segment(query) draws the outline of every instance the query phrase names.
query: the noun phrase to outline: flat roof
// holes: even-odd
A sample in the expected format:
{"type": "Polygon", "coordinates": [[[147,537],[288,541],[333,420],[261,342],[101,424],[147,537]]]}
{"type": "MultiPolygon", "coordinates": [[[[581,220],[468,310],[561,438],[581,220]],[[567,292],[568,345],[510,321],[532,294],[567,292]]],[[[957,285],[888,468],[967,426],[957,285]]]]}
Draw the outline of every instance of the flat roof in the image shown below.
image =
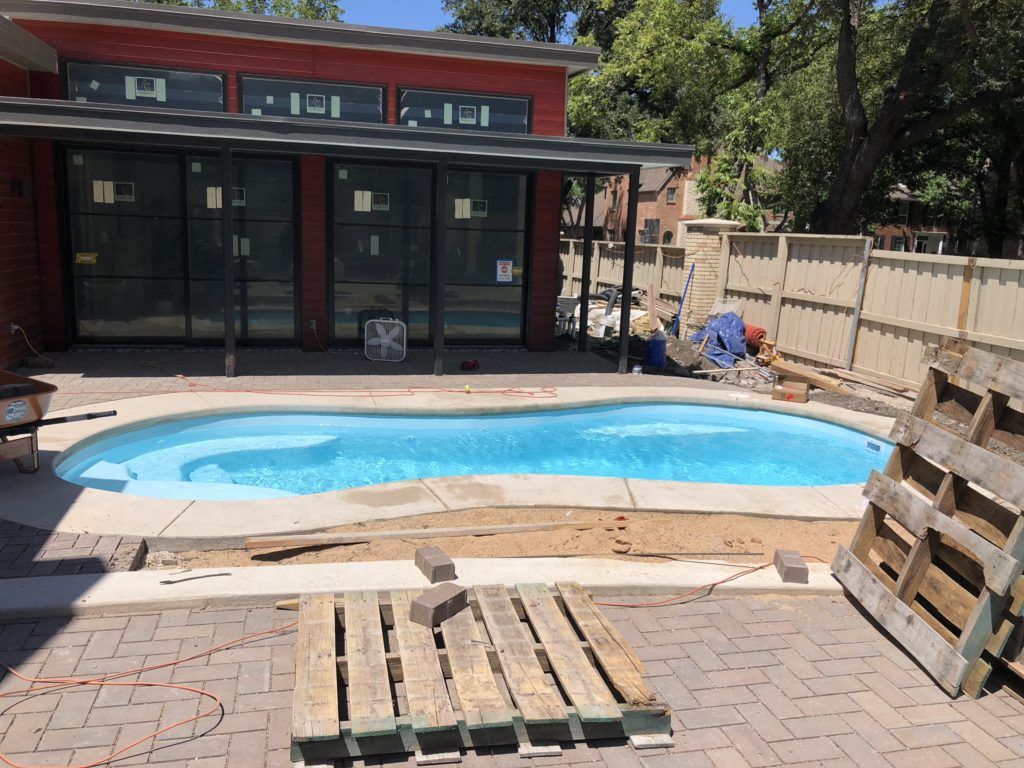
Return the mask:
{"type": "Polygon", "coordinates": [[[413,54],[513,62],[563,68],[571,75],[589,71],[598,65],[599,48],[495,38],[440,32],[407,30],[357,25],[340,22],[299,19],[123,0],[0,0],[0,15],[17,20],[40,20],[65,23],[99,24],[142,29],[151,29],[333,47],[373,49],[413,54]]]}
{"type": "Polygon", "coordinates": [[[442,155],[453,164],[535,170],[545,169],[610,175],[653,166],[689,166],[694,150],[692,145],[649,144],[522,134],[452,130],[369,123],[327,121],[305,118],[254,117],[246,114],[160,109],[43,99],[0,97],[0,134],[82,142],[155,147],[166,146],[213,150],[228,147],[240,151],[333,154],[387,161],[416,160],[435,162],[442,155]]]}

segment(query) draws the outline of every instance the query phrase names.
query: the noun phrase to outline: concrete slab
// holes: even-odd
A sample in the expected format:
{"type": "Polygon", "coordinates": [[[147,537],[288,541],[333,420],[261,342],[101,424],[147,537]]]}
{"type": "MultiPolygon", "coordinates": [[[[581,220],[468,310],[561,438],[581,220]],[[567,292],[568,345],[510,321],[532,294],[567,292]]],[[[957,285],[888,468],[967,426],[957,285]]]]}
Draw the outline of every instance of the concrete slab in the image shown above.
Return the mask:
{"type": "Polygon", "coordinates": [[[600,509],[632,511],[635,507],[625,480],[618,478],[608,478],[550,475],[511,474],[507,475],[485,475],[424,479],[424,483],[451,510],[491,506],[500,507],[573,506],[600,509]]]}
{"type": "Polygon", "coordinates": [[[666,481],[629,479],[627,483],[638,509],[652,511],[681,512],[728,513],[805,520],[860,520],[861,512],[853,513],[835,504],[816,487],[728,485],[701,483],[682,483],[666,481]]]}
{"type": "MultiPolygon", "coordinates": [[[[363,590],[423,589],[424,577],[411,560],[371,562],[111,573],[98,575],[40,577],[0,580],[0,620],[122,611],[153,610],[176,607],[224,606],[262,606],[303,593],[339,593],[356,588],[363,590]]],[[[732,563],[704,562],[639,563],[634,561],[591,558],[523,558],[493,559],[461,558],[455,560],[461,586],[531,582],[553,584],[559,581],[575,581],[599,595],[678,594],[732,576],[748,567],[732,563]]],[[[827,564],[811,563],[809,584],[784,584],[771,566],[717,587],[714,593],[840,594],[842,590],[827,564]]]]}

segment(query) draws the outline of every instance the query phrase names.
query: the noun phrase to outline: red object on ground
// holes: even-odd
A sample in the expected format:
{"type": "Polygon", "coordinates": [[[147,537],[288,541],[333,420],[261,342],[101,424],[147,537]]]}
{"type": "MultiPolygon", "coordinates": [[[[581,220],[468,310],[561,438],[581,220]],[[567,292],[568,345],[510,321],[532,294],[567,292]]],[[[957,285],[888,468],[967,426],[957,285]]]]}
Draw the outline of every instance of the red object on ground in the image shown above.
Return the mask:
{"type": "Polygon", "coordinates": [[[747,343],[752,346],[756,347],[765,339],[767,334],[765,329],[754,325],[747,324],[745,327],[745,338],[747,343]]]}
{"type": "Polygon", "coordinates": [[[471,359],[462,362],[460,368],[464,371],[475,370],[479,368],[479,361],[475,359],[471,359]]]}

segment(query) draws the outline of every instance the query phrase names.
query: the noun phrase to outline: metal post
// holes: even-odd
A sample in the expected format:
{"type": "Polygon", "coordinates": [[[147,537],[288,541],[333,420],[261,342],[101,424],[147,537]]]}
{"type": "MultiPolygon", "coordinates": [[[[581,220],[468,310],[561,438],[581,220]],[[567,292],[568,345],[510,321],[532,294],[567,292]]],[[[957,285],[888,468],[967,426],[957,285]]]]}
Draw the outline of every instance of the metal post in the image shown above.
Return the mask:
{"type": "Polygon", "coordinates": [[[579,320],[577,324],[577,350],[581,352],[587,351],[588,343],[588,331],[589,300],[591,276],[591,266],[593,247],[593,232],[595,184],[595,177],[593,173],[587,173],[585,182],[584,221],[584,230],[579,311],[579,320]]]}
{"type": "Polygon", "coordinates": [[[624,240],[624,255],[620,320],[620,342],[618,372],[623,374],[628,372],[628,354],[630,338],[630,322],[637,225],[639,189],[640,183],[640,171],[638,167],[630,173],[629,180],[627,219],[624,240]]]}
{"type": "Polygon", "coordinates": [[[446,248],[445,241],[448,188],[448,166],[446,160],[440,160],[435,169],[434,198],[434,230],[432,244],[430,269],[431,323],[433,336],[434,368],[434,376],[444,376],[445,282],[446,248]]]}
{"type": "Polygon", "coordinates": [[[232,378],[236,375],[236,351],[234,281],[234,238],[232,194],[233,180],[232,155],[230,148],[223,148],[221,154],[221,204],[222,246],[224,265],[224,331],[225,377],[232,378]]]}

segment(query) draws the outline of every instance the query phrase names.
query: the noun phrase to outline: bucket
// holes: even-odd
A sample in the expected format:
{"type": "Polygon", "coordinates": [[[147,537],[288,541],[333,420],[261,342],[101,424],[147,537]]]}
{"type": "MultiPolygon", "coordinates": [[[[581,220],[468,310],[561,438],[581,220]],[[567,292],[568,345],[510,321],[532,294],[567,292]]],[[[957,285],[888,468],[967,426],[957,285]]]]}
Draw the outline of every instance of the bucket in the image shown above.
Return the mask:
{"type": "Polygon", "coordinates": [[[663,368],[667,365],[666,350],[666,337],[660,328],[649,338],[647,344],[644,365],[654,368],[663,368]]]}

